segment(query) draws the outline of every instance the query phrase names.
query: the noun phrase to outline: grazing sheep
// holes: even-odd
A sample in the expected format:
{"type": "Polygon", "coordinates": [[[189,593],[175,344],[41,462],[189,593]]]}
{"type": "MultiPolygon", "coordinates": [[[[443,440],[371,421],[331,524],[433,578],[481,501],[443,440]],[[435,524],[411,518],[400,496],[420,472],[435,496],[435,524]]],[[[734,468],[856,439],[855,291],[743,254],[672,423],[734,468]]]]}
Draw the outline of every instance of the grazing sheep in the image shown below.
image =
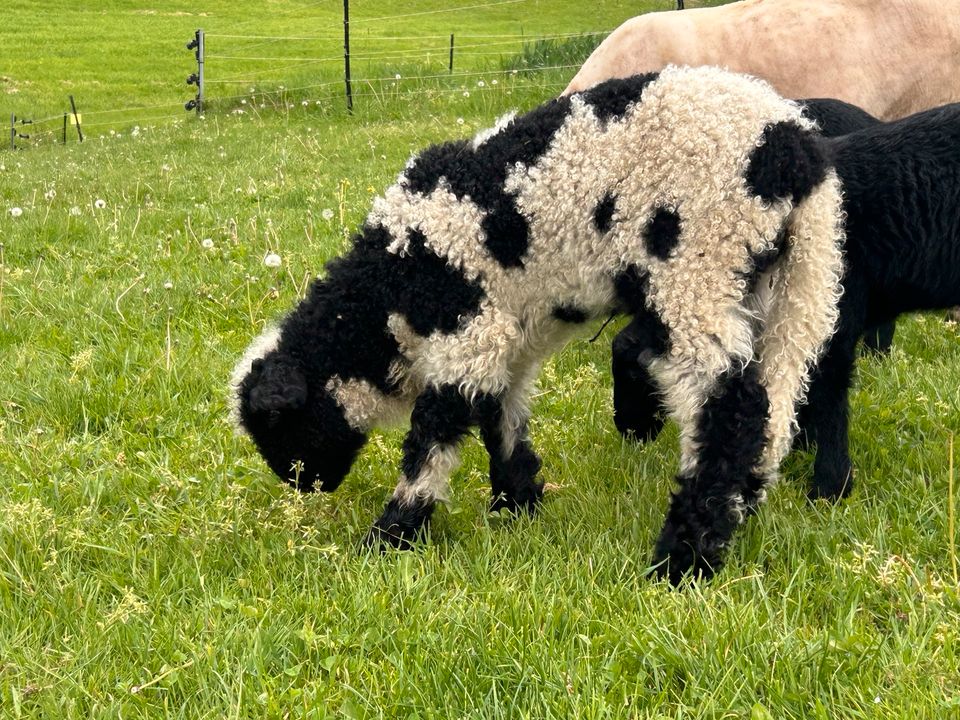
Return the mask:
{"type": "Polygon", "coordinates": [[[873,0],[745,0],[716,7],[644,14],[625,21],[600,44],[571,81],[564,94],[579,92],[607,79],[657,71],[668,65],[715,65],[763,78],[785,97],[829,97],[845,100],[886,121],[960,99],[960,76],[956,71],[956,59],[960,54],[960,4],[954,0],[899,0],[890,3],[873,0]]]}
{"type": "Polygon", "coordinates": [[[372,546],[408,547],[447,493],[462,437],[476,424],[489,455],[494,508],[533,510],[541,497],[540,462],[528,439],[529,396],[541,363],[589,320],[628,312],[650,340],[650,367],[664,391],[665,404],[682,429],[679,485],[655,551],[659,573],[678,583],[686,570],[707,577],[718,568],[734,530],[761,501],[792,441],[796,405],[835,322],[841,267],[840,186],[798,104],[782,99],[764,82],[713,68],[668,68],[660,73],[604,83],[586,92],[553,100],[520,117],[507,117],[476,137],[431,147],[412,159],[394,184],[376,202],[350,252],[331,263],[294,312],[252,344],[233,373],[236,417],[275,473],[301,489],[333,490],[341,483],[372,428],[410,412],[399,485],[366,539],[372,546]],[[754,271],[759,262],[770,265],[762,277],[754,271]]]}
{"type": "MultiPolygon", "coordinates": [[[[874,124],[852,134],[825,140],[825,152],[831,158],[843,186],[845,225],[845,262],[839,324],[815,372],[800,424],[817,443],[811,498],[839,499],[849,493],[853,485],[848,446],[848,393],[853,374],[856,342],[866,329],[891,322],[901,313],[944,308],[960,302],[960,103],[919,113],[891,124],[874,124]]],[[[663,425],[663,415],[645,357],[647,342],[631,323],[614,341],[615,408],[617,427],[640,438],[654,438],[663,425]]],[[[823,108],[812,102],[807,108],[816,117],[823,108]]]]}

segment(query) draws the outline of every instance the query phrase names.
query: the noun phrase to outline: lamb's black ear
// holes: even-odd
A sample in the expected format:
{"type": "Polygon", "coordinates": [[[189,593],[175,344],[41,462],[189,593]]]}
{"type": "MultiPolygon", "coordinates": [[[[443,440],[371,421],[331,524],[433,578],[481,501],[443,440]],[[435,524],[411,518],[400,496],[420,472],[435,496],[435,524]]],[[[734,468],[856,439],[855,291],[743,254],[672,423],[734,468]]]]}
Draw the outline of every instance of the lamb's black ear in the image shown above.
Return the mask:
{"type": "Polygon", "coordinates": [[[783,121],[765,126],[759,145],[751,154],[745,176],[749,192],[767,201],[782,200],[791,200],[796,204],[806,198],[814,188],[822,182],[829,167],[824,141],[814,133],[804,129],[795,121],[783,121]]]}
{"type": "Polygon", "coordinates": [[[300,370],[292,365],[279,359],[258,360],[254,361],[246,382],[250,388],[249,397],[249,409],[254,412],[264,412],[299,409],[305,405],[308,397],[308,390],[306,378],[300,370]]]}

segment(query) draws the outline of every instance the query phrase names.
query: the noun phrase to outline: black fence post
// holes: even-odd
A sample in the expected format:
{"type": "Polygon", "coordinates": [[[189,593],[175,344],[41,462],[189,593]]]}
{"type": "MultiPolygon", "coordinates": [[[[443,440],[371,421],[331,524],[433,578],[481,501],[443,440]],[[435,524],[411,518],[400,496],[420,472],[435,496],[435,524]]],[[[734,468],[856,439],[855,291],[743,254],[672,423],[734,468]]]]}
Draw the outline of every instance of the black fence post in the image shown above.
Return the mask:
{"type": "Polygon", "coordinates": [[[450,36],[449,61],[449,73],[452,74],[453,70],[454,48],[454,35],[452,32],[450,36]]]}
{"type": "Polygon", "coordinates": [[[62,139],[65,146],[67,143],[67,134],[68,118],[68,114],[64,112],[63,117],[63,132],[62,139]]]}
{"type": "Polygon", "coordinates": [[[677,0],[677,10],[684,10],[684,0],[677,0]]]}
{"type": "Polygon", "coordinates": [[[345,73],[345,83],[347,106],[348,111],[352,112],[353,106],[350,73],[349,25],[349,0],[344,0],[344,17],[343,21],[344,31],[344,51],[345,73]]]}
{"type": "Polygon", "coordinates": [[[82,144],[84,138],[83,137],[80,120],[80,118],[77,112],[75,103],[73,95],[69,95],[69,98],[74,119],[77,129],[79,140],[82,144]]]}
{"type": "Polygon", "coordinates": [[[189,76],[186,81],[187,85],[195,84],[197,87],[197,93],[196,97],[185,104],[186,111],[196,110],[198,115],[202,114],[204,102],[205,36],[203,29],[197,29],[193,40],[186,45],[187,49],[195,49],[195,54],[197,65],[197,71],[189,76]]]}
{"type": "Polygon", "coordinates": [[[16,127],[15,129],[16,118],[15,114],[12,113],[10,117],[10,146],[12,150],[16,150],[16,127]]]}

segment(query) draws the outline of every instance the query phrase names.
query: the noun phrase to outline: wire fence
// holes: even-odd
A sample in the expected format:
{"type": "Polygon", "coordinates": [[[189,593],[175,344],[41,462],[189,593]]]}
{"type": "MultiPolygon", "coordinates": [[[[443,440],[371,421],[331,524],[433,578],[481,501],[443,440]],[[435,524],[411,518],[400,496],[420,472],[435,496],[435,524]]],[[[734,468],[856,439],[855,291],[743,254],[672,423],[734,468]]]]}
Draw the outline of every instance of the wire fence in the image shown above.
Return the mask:
{"type": "MultiPolygon", "coordinates": [[[[348,83],[356,88],[351,97],[382,103],[385,97],[455,94],[464,92],[466,80],[491,88],[535,77],[540,88],[560,90],[611,28],[548,34],[511,33],[389,34],[372,30],[373,26],[390,27],[391,21],[468,12],[473,20],[487,10],[523,5],[528,0],[492,0],[430,10],[349,19],[349,26],[355,33],[349,59],[356,71],[348,83]]],[[[203,56],[203,111],[242,113],[251,110],[310,108],[331,112],[343,107],[344,69],[344,30],[334,25],[326,32],[283,35],[243,32],[258,20],[249,20],[222,27],[213,27],[205,33],[206,51],[203,56]]],[[[183,108],[190,93],[187,87],[181,101],[119,107],[75,114],[69,111],[39,118],[23,118],[11,114],[10,147],[23,148],[38,144],[79,140],[83,131],[102,133],[183,121],[187,116],[183,108]]],[[[327,0],[285,9],[286,14],[301,16],[308,9],[330,4],[327,0]]],[[[676,0],[662,0],[659,9],[677,8],[676,0]]],[[[184,69],[189,72],[193,59],[184,53],[184,69]]]]}

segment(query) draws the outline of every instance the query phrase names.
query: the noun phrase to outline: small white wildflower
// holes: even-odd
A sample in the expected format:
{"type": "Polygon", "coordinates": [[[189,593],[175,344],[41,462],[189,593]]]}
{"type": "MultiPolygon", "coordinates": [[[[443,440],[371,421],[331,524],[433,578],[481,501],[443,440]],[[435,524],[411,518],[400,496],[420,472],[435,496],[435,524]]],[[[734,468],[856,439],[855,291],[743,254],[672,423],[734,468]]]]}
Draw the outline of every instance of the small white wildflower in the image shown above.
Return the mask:
{"type": "Polygon", "coordinates": [[[18,207],[13,207],[9,209],[9,213],[12,217],[16,218],[20,217],[23,213],[22,208],[18,207]]]}
{"type": "Polygon", "coordinates": [[[314,102],[316,106],[320,106],[322,101],[318,100],[314,102]]]}
{"type": "Polygon", "coordinates": [[[51,201],[56,197],[56,190],[51,188],[45,192],[44,196],[46,200],[51,201]]]}
{"type": "Polygon", "coordinates": [[[396,81],[401,79],[401,74],[397,73],[395,76],[396,81]]]}
{"type": "Polygon", "coordinates": [[[246,105],[244,104],[248,104],[247,103],[246,99],[241,99],[241,104],[246,105]]]}
{"type": "Polygon", "coordinates": [[[74,206],[70,208],[69,214],[72,216],[78,216],[81,214],[81,210],[78,206],[74,206]]]}
{"type": "Polygon", "coordinates": [[[518,72],[518,70],[517,69],[513,69],[511,72],[512,75],[516,75],[518,72]]]}
{"type": "Polygon", "coordinates": [[[321,216],[325,221],[329,221],[333,219],[334,213],[332,209],[326,208],[321,212],[321,216]]]}
{"type": "Polygon", "coordinates": [[[97,198],[94,202],[94,207],[98,209],[103,209],[106,207],[106,203],[103,199],[97,198]]]}
{"type": "Polygon", "coordinates": [[[282,262],[281,258],[278,254],[270,252],[266,255],[263,260],[264,265],[271,268],[276,268],[281,266],[282,262]]]}
{"type": "Polygon", "coordinates": [[[214,241],[210,238],[204,238],[201,242],[202,247],[209,250],[214,248],[214,241]]]}
{"type": "Polygon", "coordinates": [[[253,87],[252,86],[249,90],[250,93],[252,94],[256,92],[255,88],[253,87]]]}
{"type": "Polygon", "coordinates": [[[173,283],[171,280],[167,280],[166,282],[165,280],[163,287],[167,290],[171,290],[173,287],[173,283]]]}
{"type": "Polygon", "coordinates": [[[463,93],[463,97],[467,98],[471,96],[470,95],[469,91],[464,91],[463,93]]]}
{"type": "Polygon", "coordinates": [[[464,124],[464,120],[462,117],[458,117],[455,122],[459,125],[463,125],[464,124]]]}
{"type": "Polygon", "coordinates": [[[140,135],[140,126],[134,126],[134,127],[131,131],[131,135],[135,137],[140,135]]]}
{"type": "Polygon", "coordinates": [[[491,85],[498,85],[498,80],[496,79],[492,79],[491,81],[491,85]]]}
{"type": "Polygon", "coordinates": [[[308,107],[310,101],[304,100],[301,103],[302,107],[308,107]]]}
{"type": "Polygon", "coordinates": [[[483,80],[479,80],[477,83],[477,87],[483,88],[484,86],[485,88],[485,83],[483,80]]]}

